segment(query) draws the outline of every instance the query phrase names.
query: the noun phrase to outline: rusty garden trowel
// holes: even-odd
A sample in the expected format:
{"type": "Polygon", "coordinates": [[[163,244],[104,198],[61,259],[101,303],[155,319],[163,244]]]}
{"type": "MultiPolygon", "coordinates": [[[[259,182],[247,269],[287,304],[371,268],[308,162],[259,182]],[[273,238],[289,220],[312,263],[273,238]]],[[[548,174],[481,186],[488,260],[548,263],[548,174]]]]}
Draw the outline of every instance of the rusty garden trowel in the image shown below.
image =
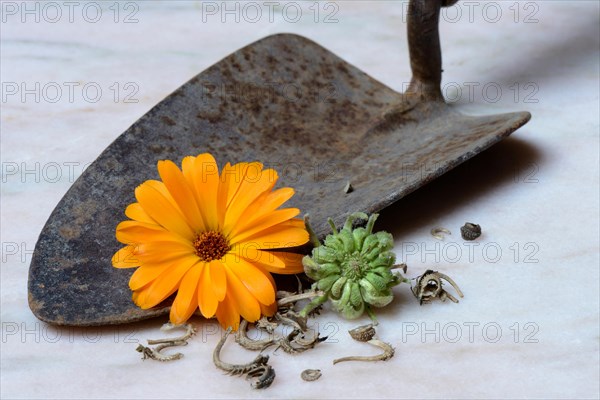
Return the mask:
{"type": "Polygon", "coordinates": [[[438,29],[440,7],[454,4],[456,0],[410,0],[408,34],[412,79],[407,93],[395,92],[321,46],[301,36],[284,34],[270,36],[242,48],[199,74],[175,91],[136,122],[107,148],[73,185],[54,210],[39,237],[31,263],[28,283],[30,308],[39,319],[53,324],[86,326],[132,322],[168,313],[168,304],[151,310],[142,310],[132,303],[128,282],[132,271],[112,268],[111,256],[121,245],[115,240],[115,226],[124,218],[124,208],[134,200],[134,188],[145,180],[158,178],[156,162],[165,158],[180,163],[183,157],[210,151],[220,163],[258,160],[280,172],[280,185],[295,187],[296,193],[290,204],[311,215],[316,232],[322,236],[327,233],[326,218],[332,216],[338,224],[354,211],[374,212],[380,210],[503,139],[531,119],[528,112],[472,117],[461,115],[445,104],[440,91],[441,59],[438,29]],[[354,190],[347,194],[344,188],[349,182],[354,190]]]}

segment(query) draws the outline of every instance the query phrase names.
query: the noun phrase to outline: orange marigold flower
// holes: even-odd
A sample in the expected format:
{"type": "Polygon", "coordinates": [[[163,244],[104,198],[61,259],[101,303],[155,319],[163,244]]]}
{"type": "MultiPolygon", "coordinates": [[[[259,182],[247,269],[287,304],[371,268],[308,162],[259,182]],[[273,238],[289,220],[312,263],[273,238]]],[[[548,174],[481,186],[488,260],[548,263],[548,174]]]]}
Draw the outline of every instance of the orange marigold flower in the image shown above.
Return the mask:
{"type": "Polygon", "coordinates": [[[173,324],[183,324],[199,308],[202,315],[208,319],[216,316],[222,327],[237,329],[241,316],[252,323],[263,315],[273,315],[276,310],[275,283],[270,273],[291,274],[303,272],[302,255],[273,250],[301,245],[308,241],[308,234],[302,220],[295,218],[300,212],[297,208],[278,208],[294,195],[294,190],[290,188],[273,189],[278,177],[276,171],[264,168],[259,162],[227,164],[220,173],[212,154],[184,157],[181,170],[172,161],[158,161],[158,171],[162,181],[148,180],[135,189],[136,201],[126,208],[125,214],[130,220],[123,221],[116,227],[116,239],[127,245],[113,255],[112,263],[115,268],[137,268],[129,282],[134,302],[143,309],[154,307],[177,291],[170,313],[170,319],[173,324]]]}

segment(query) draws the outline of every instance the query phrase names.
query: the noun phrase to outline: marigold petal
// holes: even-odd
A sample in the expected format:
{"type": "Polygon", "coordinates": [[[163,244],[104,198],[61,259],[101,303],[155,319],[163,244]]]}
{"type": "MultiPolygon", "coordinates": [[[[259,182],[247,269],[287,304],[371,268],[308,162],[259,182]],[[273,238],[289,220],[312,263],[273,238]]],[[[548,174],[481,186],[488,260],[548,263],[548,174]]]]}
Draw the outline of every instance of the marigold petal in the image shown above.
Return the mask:
{"type": "Polygon", "coordinates": [[[289,220],[263,231],[240,242],[243,245],[251,244],[256,246],[261,249],[273,249],[299,246],[309,241],[309,236],[301,220],[289,220]]]}
{"type": "MultiPolygon", "coordinates": [[[[251,165],[256,163],[241,162],[231,166],[231,170],[221,175],[222,181],[227,182],[227,200],[226,207],[228,208],[240,190],[246,178],[247,173],[251,165]]],[[[261,166],[262,169],[262,163],[261,166]]]]}
{"type": "MultiPolygon", "coordinates": [[[[277,306],[277,300],[268,305],[264,304],[259,301],[258,303],[260,306],[260,311],[261,315],[265,315],[269,317],[273,315],[277,312],[278,307],[277,306]]],[[[274,288],[277,288],[277,285],[275,283],[275,279],[273,279],[273,275],[269,273],[263,268],[260,265],[254,264],[255,267],[262,271],[262,272],[269,280],[274,288]]]]}
{"type": "Polygon", "coordinates": [[[178,209],[154,187],[147,181],[136,188],[135,193],[136,197],[143,208],[151,217],[168,230],[178,234],[183,237],[191,241],[194,236],[194,232],[190,227],[178,209]]]}
{"type": "Polygon", "coordinates": [[[285,262],[272,252],[258,249],[253,243],[247,243],[242,245],[238,244],[231,249],[230,253],[237,257],[241,257],[253,264],[258,264],[262,266],[267,266],[272,269],[277,270],[285,268],[285,262]]]}
{"type": "Polygon", "coordinates": [[[148,288],[143,290],[138,299],[138,302],[141,308],[146,309],[153,307],[160,303],[177,290],[181,281],[185,274],[194,264],[198,262],[198,258],[193,256],[183,258],[166,270],[154,280],[148,288]]]}
{"type": "Polygon", "coordinates": [[[305,255],[301,254],[286,252],[276,251],[272,253],[284,262],[285,266],[284,270],[277,270],[271,271],[265,267],[268,271],[273,272],[280,274],[295,274],[304,272],[304,267],[302,263],[303,256],[305,255]]]}
{"type": "Polygon", "coordinates": [[[182,214],[183,214],[181,209],[166,186],[162,181],[151,179],[143,182],[157,190],[166,200],[170,202],[173,207],[182,214]]]}
{"type": "Polygon", "coordinates": [[[277,189],[271,192],[265,192],[258,197],[253,203],[249,205],[242,215],[240,216],[239,221],[240,231],[249,227],[257,220],[262,218],[282,205],[293,196],[295,192],[293,188],[283,188],[277,189]]]}
{"type": "Polygon", "coordinates": [[[136,267],[140,265],[140,260],[136,254],[136,245],[128,245],[118,250],[113,256],[111,260],[113,267],[118,268],[132,268],[136,267]]]}
{"type": "Polygon", "coordinates": [[[132,294],[132,301],[138,306],[140,306],[139,301],[139,297],[141,293],[141,290],[137,290],[139,291],[134,291],[132,294]]]}
{"type": "Polygon", "coordinates": [[[252,226],[244,230],[240,230],[235,227],[231,233],[231,243],[234,244],[240,242],[280,223],[290,220],[299,214],[300,210],[296,208],[289,208],[285,209],[277,210],[268,214],[264,217],[254,222],[252,226]]]}
{"type": "Polygon", "coordinates": [[[209,263],[208,268],[213,292],[216,297],[217,301],[223,301],[227,288],[225,267],[220,260],[213,260],[209,263]]]}
{"type": "Polygon", "coordinates": [[[221,326],[225,329],[231,327],[235,331],[239,329],[240,315],[237,309],[235,302],[228,293],[225,297],[223,301],[219,303],[218,307],[216,311],[216,316],[221,326]]]}
{"type": "Polygon", "coordinates": [[[151,241],[176,241],[185,243],[185,239],[178,235],[166,230],[159,225],[127,220],[118,224],[116,230],[116,239],[122,243],[131,244],[141,243],[151,241]]]}
{"type": "Polygon", "coordinates": [[[141,289],[145,286],[153,281],[165,271],[169,264],[163,264],[160,266],[153,266],[149,267],[144,265],[136,270],[131,277],[129,282],[129,286],[131,290],[136,291],[141,289]]]}
{"type": "Polygon", "coordinates": [[[219,227],[219,222],[217,208],[217,195],[219,188],[219,173],[217,164],[213,156],[208,153],[204,153],[194,157],[185,157],[183,164],[183,173],[186,179],[194,190],[194,194],[201,211],[205,224],[207,230],[217,230],[219,227]]]}
{"type": "Polygon", "coordinates": [[[223,230],[226,234],[232,231],[239,221],[240,217],[251,203],[255,200],[262,194],[271,190],[275,184],[278,178],[277,173],[271,169],[263,170],[261,163],[255,162],[248,164],[244,178],[240,183],[239,188],[227,208],[224,221],[223,230]]]}
{"type": "Polygon", "coordinates": [[[227,275],[228,295],[231,295],[231,299],[235,302],[236,308],[241,316],[249,322],[256,322],[260,317],[261,313],[259,303],[257,300],[232,270],[232,268],[225,268],[227,275]]]}
{"type": "Polygon", "coordinates": [[[235,195],[240,186],[240,184],[245,176],[248,163],[240,163],[232,165],[228,162],[223,168],[220,176],[219,189],[217,195],[217,210],[219,223],[219,227],[223,227],[226,211],[232,199],[235,195]]]}
{"type": "Polygon", "coordinates": [[[155,241],[142,243],[134,245],[134,255],[140,262],[139,266],[148,263],[161,263],[170,260],[182,257],[192,256],[198,259],[194,252],[194,249],[191,243],[187,243],[180,241],[155,241]]]}
{"type": "Polygon", "coordinates": [[[198,293],[197,289],[199,285],[199,281],[202,271],[202,262],[198,262],[191,268],[190,268],[184,276],[179,287],[177,295],[171,307],[170,314],[170,320],[172,324],[179,325],[185,323],[191,316],[198,307],[198,293]]]}
{"type": "Polygon", "coordinates": [[[202,274],[198,288],[198,304],[201,312],[204,317],[208,319],[214,317],[219,303],[214,293],[210,277],[210,272],[208,267],[208,263],[204,263],[202,274]]]}
{"type": "Polygon", "coordinates": [[[238,246],[231,251],[231,253],[241,257],[256,266],[258,266],[271,273],[284,274],[295,274],[304,272],[304,268],[302,262],[304,255],[289,252],[257,250],[256,248],[248,244],[244,250],[242,246],[238,246]]]}
{"type": "Polygon", "coordinates": [[[205,224],[197,203],[193,192],[181,171],[171,160],[164,160],[158,162],[157,166],[160,177],[171,195],[191,227],[195,230],[205,230],[205,224]]]}
{"type": "Polygon", "coordinates": [[[261,315],[267,316],[269,317],[274,315],[278,308],[277,303],[278,302],[273,302],[273,303],[269,305],[265,305],[261,303],[260,304],[261,311],[261,315]]]}
{"type": "Polygon", "coordinates": [[[150,224],[156,224],[157,222],[150,217],[144,210],[140,204],[136,202],[131,204],[126,207],[125,211],[125,215],[129,218],[133,220],[150,224]]]}
{"type": "MultiPolygon", "coordinates": [[[[182,172],[186,180],[191,188],[195,188],[195,180],[196,180],[194,176],[195,164],[196,157],[192,156],[185,156],[182,161],[182,172]]],[[[196,197],[197,202],[199,205],[201,204],[200,199],[196,197]]],[[[195,197],[198,193],[194,190],[194,195],[195,197]]]]}
{"type": "MultiPolygon", "coordinates": [[[[244,259],[232,254],[229,254],[225,256],[226,269],[234,274],[243,284],[257,300],[264,304],[272,304],[275,300],[275,288],[265,272],[244,259]]],[[[229,279],[230,275],[229,273],[227,278],[229,279]]]]}

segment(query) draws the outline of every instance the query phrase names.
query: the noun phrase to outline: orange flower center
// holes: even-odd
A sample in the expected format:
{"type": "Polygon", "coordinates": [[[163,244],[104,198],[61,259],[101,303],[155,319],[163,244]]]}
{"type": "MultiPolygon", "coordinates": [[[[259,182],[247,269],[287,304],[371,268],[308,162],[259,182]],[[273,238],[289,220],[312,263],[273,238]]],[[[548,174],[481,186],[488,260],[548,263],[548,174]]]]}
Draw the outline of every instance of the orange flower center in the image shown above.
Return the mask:
{"type": "Polygon", "coordinates": [[[231,249],[225,237],[220,232],[212,231],[200,233],[193,242],[193,245],[195,249],[195,254],[203,261],[208,262],[220,259],[231,249]]]}

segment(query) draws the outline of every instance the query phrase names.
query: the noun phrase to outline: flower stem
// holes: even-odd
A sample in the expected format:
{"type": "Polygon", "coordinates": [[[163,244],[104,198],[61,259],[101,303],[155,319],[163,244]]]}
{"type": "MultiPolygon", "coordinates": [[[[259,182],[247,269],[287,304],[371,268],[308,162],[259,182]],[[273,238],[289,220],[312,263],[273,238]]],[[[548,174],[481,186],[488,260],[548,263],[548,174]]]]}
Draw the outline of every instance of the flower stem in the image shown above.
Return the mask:
{"type": "Polygon", "coordinates": [[[302,309],[299,314],[302,317],[307,317],[310,312],[321,305],[326,302],[328,298],[328,294],[322,294],[324,295],[315,298],[302,309]]]}
{"type": "Polygon", "coordinates": [[[369,317],[370,317],[373,322],[373,325],[376,326],[378,325],[378,321],[371,307],[367,304],[365,308],[369,317]]]}
{"type": "Polygon", "coordinates": [[[288,304],[298,302],[296,301],[307,299],[315,297],[319,297],[324,295],[324,292],[320,291],[308,291],[310,292],[302,293],[285,297],[282,298],[277,301],[278,306],[280,307],[288,304]]]}
{"type": "Polygon", "coordinates": [[[304,218],[305,226],[306,229],[309,234],[309,237],[311,242],[315,248],[321,246],[321,244],[317,236],[309,222],[309,215],[305,214],[304,218]]]}

